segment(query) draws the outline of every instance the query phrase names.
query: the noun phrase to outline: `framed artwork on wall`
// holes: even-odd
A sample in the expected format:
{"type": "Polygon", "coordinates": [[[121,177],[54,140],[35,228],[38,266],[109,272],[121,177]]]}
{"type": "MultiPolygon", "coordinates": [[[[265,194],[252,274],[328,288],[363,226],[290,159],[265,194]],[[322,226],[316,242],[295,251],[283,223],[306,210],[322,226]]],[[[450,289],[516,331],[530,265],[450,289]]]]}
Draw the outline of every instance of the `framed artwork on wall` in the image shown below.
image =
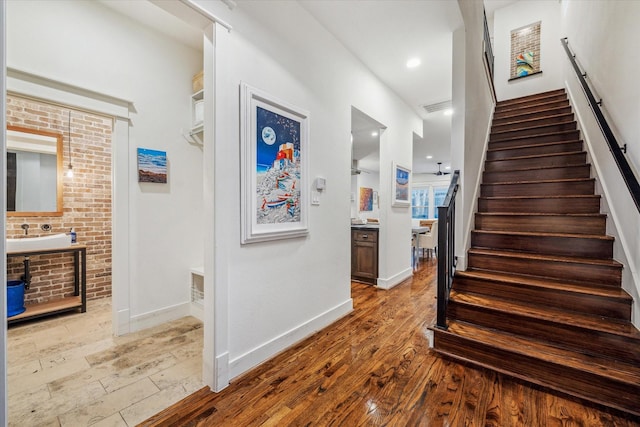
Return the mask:
{"type": "Polygon", "coordinates": [[[308,233],[308,175],[309,113],[297,107],[278,99],[263,91],[241,82],[241,128],[240,132],[241,148],[241,240],[243,244],[304,236],[308,233]]]}
{"type": "Polygon", "coordinates": [[[541,73],[540,62],[540,58],[541,44],[540,40],[541,32],[541,22],[537,22],[511,31],[510,37],[511,45],[510,80],[512,80],[541,73]]]}
{"type": "Polygon", "coordinates": [[[411,171],[410,169],[399,165],[393,162],[392,171],[392,206],[402,207],[406,207],[410,206],[410,177],[411,171]]]}
{"type": "Polygon", "coordinates": [[[143,148],[138,148],[137,151],[138,175],[138,182],[163,183],[167,183],[167,155],[165,151],[154,150],[143,148]]]}
{"type": "Polygon", "coordinates": [[[360,187],[360,204],[359,211],[373,211],[373,195],[374,193],[372,188],[360,187]]]}

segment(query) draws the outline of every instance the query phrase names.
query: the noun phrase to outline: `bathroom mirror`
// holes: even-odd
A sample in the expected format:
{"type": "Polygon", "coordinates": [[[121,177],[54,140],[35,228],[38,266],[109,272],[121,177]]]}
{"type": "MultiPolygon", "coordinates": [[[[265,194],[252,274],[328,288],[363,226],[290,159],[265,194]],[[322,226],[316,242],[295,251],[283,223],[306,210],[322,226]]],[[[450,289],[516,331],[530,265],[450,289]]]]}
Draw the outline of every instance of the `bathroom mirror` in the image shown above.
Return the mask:
{"type": "Polygon", "coordinates": [[[35,130],[16,126],[7,126],[7,216],[62,216],[63,211],[62,200],[62,150],[63,138],[61,133],[35,130]]]}

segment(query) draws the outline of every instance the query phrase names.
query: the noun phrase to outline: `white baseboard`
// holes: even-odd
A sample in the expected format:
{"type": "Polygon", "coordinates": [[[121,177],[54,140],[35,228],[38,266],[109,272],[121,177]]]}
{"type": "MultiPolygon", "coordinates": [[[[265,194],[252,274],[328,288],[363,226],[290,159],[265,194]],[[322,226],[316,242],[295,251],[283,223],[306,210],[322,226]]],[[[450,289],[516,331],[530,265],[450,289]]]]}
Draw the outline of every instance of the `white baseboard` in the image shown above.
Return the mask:
{"type": "Polygon", "coordinates": [[[229,368],[229,352],[224,352],[224,353],[216,357],[215,361],[214,374],[214,380],[215,384],[211,387],[214,391],[218,392],[222,390],[228,386],[230,381],[229,368]]]}
{"type": "Polygon", "coordinates": [[[413,273],[413,269],[409,266],[408,268],[393,276],[385,279],[381,278],[377,278],[377,287],[384,289],[390,289],[407,279],[411,277],[413,273]]]}
{"type": "MultiPolygon", "coordinates": [[[[233,378],[243,373],[265,361],[277,354],[338,320],[348,314],[353,310],[353,301],[350,297],[349,299],[335,307],[282,334],[244,354],[241,355],[229,361],[227,379],[233,378]]],[[[218,376],[219,380],[218,385],[224,384],[221,381],[224,365],[221,360],[218,364],[218,376]]]]}
{"type": "Polygon", "coordinates": [[[130,331],[130,309],[124,309],[116,312],[115,315],[114,329],[113,332],[115,336],[120,336],[128,334],[130,331]]]}
{"type": "Polygon", "coordinates": [[[191,302],[184,302],[171,306],[150,312],[145,313],[131,317],[130,324],[130,332],[133,332],[149,328],[155,326],[187,316],[191,314],[191,302]]]}

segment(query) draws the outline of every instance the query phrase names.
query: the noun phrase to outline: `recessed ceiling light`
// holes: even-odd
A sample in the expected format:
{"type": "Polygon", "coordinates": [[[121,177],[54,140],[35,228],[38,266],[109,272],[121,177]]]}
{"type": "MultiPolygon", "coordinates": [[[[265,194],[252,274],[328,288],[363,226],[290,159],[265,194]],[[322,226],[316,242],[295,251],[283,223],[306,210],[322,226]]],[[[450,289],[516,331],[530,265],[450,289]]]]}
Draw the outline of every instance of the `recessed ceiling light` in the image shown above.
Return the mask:
{"type": "Polygon", "coordinates": [[[453,110],[449,108],[450,109],[447,109],[443,110],[443,114],[446,116],[451,116],[453,114],[453,110]]]}
{"type": "Polygon", "coordinates": [[[428,155],[427,157],[426,155],[426,159],[431,159],[434,157],[432,155],[428,155]]]}
{"type": "Polygon", "coordinates": [[[421,60],[418,58],[412,58],[408,60],[406,64],[407,68],[414,68],[420,65],[421,64],[421,60]]]}
{"type": "Polygon", "coordinates": [[[378,136],[378,132],[374,131],[371,133],[372,138],[373,137],[374,137],[378,136]]]}
{"type": "Polygon", "coordinates": [[[446,166],[445,168],[446,170],[450,170],[452,168],[450,166],[446,166]]]}

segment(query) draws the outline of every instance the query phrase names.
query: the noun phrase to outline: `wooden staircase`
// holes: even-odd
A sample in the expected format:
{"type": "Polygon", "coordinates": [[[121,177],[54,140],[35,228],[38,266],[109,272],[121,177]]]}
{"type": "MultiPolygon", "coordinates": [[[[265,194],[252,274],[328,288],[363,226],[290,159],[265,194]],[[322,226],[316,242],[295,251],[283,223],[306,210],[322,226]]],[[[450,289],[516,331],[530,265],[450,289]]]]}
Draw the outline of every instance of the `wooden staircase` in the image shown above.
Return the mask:
{"type": "Polygon", "coordinates": [[[455,274],[447,312],[448,330],[434,329],[434,347],[439,353],[488,368],[584,399],[640,416],[640,332],[630,323],[632,299],[621,287],[622,265],[613,259],[613,238],[605,234],[606,216],[600,213],[600,197],[594,194],[594,182],[580,136],[564,89],[500,102],[496,106],[471,245],[468,255],[468,269],[455,274]]]}

